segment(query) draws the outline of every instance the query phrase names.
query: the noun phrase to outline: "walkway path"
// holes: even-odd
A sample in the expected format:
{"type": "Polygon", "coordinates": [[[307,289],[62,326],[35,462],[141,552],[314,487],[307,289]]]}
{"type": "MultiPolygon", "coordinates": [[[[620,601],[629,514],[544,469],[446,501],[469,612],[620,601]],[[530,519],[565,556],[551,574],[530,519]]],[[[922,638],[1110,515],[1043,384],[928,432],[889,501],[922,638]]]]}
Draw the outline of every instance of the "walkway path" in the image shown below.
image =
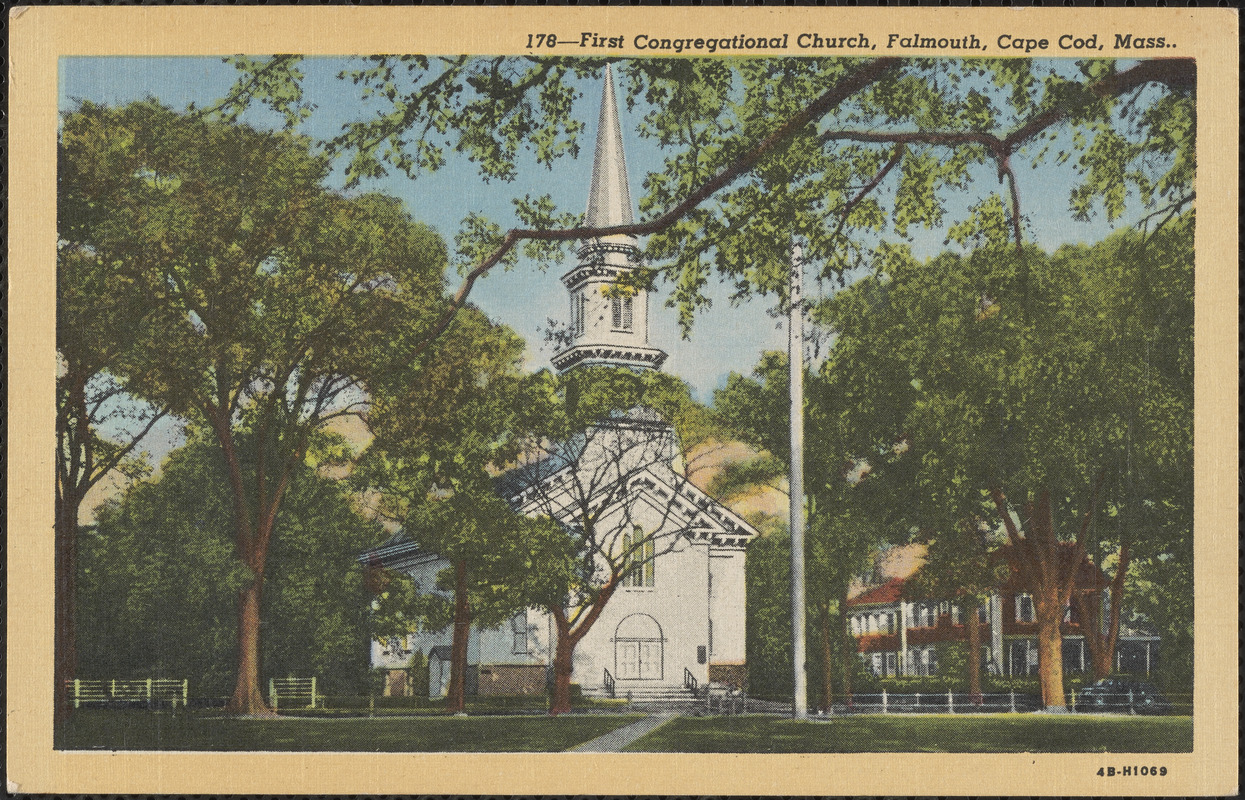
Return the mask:
{"type": "Polygon", "coordinates": [[[678,715],[672,712],[665,712],[646,716],[635,722],[624,726],[597,738],[571,748],[567,752],[621,752],[623,748],[650,732],[665,724],[678,715]]]}

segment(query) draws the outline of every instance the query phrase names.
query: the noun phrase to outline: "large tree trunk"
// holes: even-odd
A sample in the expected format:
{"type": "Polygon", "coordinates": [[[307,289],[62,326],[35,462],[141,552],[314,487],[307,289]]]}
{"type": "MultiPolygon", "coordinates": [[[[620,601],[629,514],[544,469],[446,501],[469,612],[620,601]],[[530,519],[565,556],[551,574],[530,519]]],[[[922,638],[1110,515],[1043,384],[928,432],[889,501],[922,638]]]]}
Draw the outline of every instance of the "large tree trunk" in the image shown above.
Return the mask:
{"type": "Polygon", "coordinates": [[[1039,674],[1043,705],[1050,709],[1067,707],[1063,691],[1062,638],[1061,625],[1066,607],[1071,601],[1080,567],[1085,557],[1088,530],[1096,510],[1097,499],[1103,480],[1101,471],[1094,481],[1075,541],[1066,557],[1061,554],[1061,544],[1056,532],[1050,491],[1046,488],[1038,492],[1036,502],[1026,506],[1021,517],[1025,531],[1023,536],[1012,515],[1011,510],[1001,489],[995,486],[990,493],[1008,534],[1021,584],[1032,593],[1038,625],[1039,674]]]}
{"type": "Polygon", "coordinates": [[[1102,619],[1103,595],[1101,590],[1076,594],[1076,598],[1085,645],[1089,653],[1091,670],[1095,681],[1107,677],[1113,670],[1113,660],[1118,641],[1124,586],[1130,555],[1129,543],[1125,542],[1120,547],[1117,571],[1109,587],[1108,601],[1109,605],[1106,626],[1102,619]]]}
{"type": "Polygon", "coordinates": [[[276,713],[266,705],[260,685],[260,628],[263,573],[253,573],[252,580],[238,592],[238,634],[237,653],[238,665],[235,689],[225,709],[227,713],[245,715],[272,716],[276,713]]]}
{"type": "Polygon", "coordinates": [[[451,670],[447,696],[446,710],[452,713],[464,712],[465,705],[465,687],[471,619],[468,595],[466,561],[458,560],[455,564],[455,604],[451,651],[451,670]]]}
{"type": "Polygon", "coordinates": [[[1062,639],[1061,625],[1063,610],[1055,587],[1051,587],[1035,596],[1035,609],[1038,621],[1038,646],[1039,672],[1043,706],[1048,709],[1062,708],[1066,706],[1063,690],[1062,639]]]}
{"type": "Polygon", "coordinates": [[[622,577],[620,573],[612,575],[590,604],[581,609],[582,615],[573,627],[565,609],[558,607],[548,608],[554,619],[557,633],[557,639],[553,666],[554,682],[550,703],[550,716],[571,711],[570,693],[574,650],[578,643],[591,629],[615,591],[622,577]]]}
{"type": "Polygon", "coordinates": [[[981,640],[981,630],[978,609],[979,603],[976,598],[972,598],[964,603],[966,617],[968,657],[966,662],[968,689],[972,704],[981,705],[983,701],[981,687],[980,662],[981,640]]]}
{"type": "Polygon", "coordinates": [[[81,499],[75,492],[68,491],[63,498],[58,498],[54,534],[54,572],[55,586],[54,609],[54,721],[61,722],[73,711],[67,686],[76,678],[77,657],[76,648],[76,582],[78,535],[78,515],[81,499]]]}
{"type": "Polygon", "coordinates": [[[554,716],[571,711],[570,689],[573,666],[573,655],[576,642],[571,636],[565,613],[555,609],[554,616],[557,632],[557,637],[553,667],[553,685],[550,703],[549,714],[554,716]]]}
{"type": "Polygon", "coordinates": [[[833,706],[833,695],[832,680],[833,676],[832,649],[832,630],[829,607],[828,603],[821,603],[818,607],[819,612],[818,619],[820,631],[820,641],[823,672],[822,689],[822,709],[827,713],[831,713],[833,706]]]}

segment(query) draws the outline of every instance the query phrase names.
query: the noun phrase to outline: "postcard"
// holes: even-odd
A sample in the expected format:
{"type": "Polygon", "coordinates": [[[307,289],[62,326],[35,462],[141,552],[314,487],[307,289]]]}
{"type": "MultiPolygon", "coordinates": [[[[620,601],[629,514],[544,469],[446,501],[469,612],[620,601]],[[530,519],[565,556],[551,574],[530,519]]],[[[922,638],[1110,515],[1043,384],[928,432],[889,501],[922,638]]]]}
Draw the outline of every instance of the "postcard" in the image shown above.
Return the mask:
{"type": "Polygon", "coordinates": [[[1215,795],[1237,791],[1236,337],[1238,15],[1225,9],[604,8],[17,7],[11,13],[7,780],[12,793],[967,794],[1215,795]]]}

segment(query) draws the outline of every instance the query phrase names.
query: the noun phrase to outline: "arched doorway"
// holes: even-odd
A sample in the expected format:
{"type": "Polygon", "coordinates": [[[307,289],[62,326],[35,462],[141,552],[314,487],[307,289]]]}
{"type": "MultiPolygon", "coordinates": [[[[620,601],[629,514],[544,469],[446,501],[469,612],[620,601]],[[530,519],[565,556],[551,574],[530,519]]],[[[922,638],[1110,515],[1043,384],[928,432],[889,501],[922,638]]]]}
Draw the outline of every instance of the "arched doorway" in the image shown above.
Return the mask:
{"type": "Polygon", "coordinates": [[[616,628],[614,639],[615,645],[615,671],[618,679],[635,680],[662,680],[664,672],[664,639],[661,628],[655,619],[647,614],[637,613],[624,618],[616,628]]]}

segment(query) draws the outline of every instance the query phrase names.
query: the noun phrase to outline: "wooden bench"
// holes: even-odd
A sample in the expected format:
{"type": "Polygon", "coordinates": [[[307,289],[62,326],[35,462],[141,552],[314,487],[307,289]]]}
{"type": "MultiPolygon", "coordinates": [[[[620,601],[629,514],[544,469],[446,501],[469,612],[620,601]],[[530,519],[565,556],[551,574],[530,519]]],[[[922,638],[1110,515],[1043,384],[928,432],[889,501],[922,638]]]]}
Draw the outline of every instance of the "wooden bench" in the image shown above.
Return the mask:
{"type": "Polygon", "coordinates": [[[128,705],[144,703],[151,708],[166,701],[176,708],[179,702],[185,709],[188,699],[188,680],[146,678],[137,680],[89,680],[75,679],[65,682],[76,709],[86,705],[107,705],[123,703],[128,705]]]}
{"type": "Polygon", "coordinates": [[[301,700],[306,701],[306,708],[316,708],[317,698],[322,702],[324,697],[317,694],[316,677],[300,678],[289,677],[287,678],[274,678],[269,680],[269,702],[273,709],[279,708],[282,700],[288,705],[290,700],[296,703],[301,700]]]}

